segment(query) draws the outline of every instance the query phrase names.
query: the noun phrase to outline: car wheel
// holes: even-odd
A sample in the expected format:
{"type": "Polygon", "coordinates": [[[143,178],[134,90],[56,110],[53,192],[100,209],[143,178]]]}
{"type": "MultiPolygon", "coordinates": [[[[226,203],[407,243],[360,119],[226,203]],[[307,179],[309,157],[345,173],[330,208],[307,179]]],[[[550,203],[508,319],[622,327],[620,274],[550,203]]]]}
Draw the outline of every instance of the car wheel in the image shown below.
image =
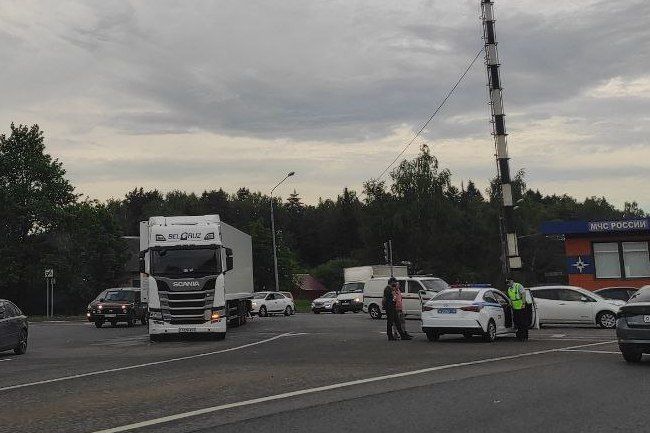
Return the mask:
{"type": "Polygon", "coordinates": [[[598,325],[602,328],[607,329],[614,329],[616,326],[616,319],[615,314],[609,311],[600,312],[597,316],[596,321],[598,325]]]}
{"type": "Polygon", "coordinates": [[[28,336],[27,331],[23,328],[20,332],[18,345],[14,348],[14,351],[16,355],[21,355],[25,354],[27,350],[28,336]]]}
{"type": "Polygon", "coordinates": [[[339,314],[340,312],[340,308],[336,305],[335,304],[332,308],[332,313],[335,314],[339,314]]]}
{"type": "Polygon", "coordinates": [[[432,330],[429,330],[425,331],[428,341],[433,342],[435,342],[439,340],[439,337],[441,335],[437,332],[432,330]]]}
{"type": "Polygon", "coordinates": [[[313,310],[313,313],[316,314],[320,314],[320,311],[318,310],[313,310]]]}
{"type": "Polygon", "coordinates": [[[496,339],[496,326],[494,322],[495,321],[490,320],[486,331],[484,334],[484,341],[487,342],[494,342],[496,339]]]}
{"type": "Polygon", "coordinates": [[[284,314],[285,316],[289,316],[292,315],[292,310],[291,306],[287,306],[285,309],[284,314]]]}
{"type": "Polygon", "coordinates": [[[268,315],[268,314],[267,310],[265,306],[261,306],[258,313],[260,317],[267,317],[268,315]]]}
{"type": "Polygon", "coordinates": [[[369,307],[369,314],[372,319],[381,319],[382,315],[382,313],[380,309],[377,305],[373,304],[369,307]]]}
{"type": "Polygon", "coordinates": [[[103,325],[104,321],[102,320],[95,320],[95,325],[97,328],[101,328],[103,325]]]}
{"type": "Polygon", "coordinates": [[[133,327],[135,323],[135,319],[132,314],[131,314],[127,316],[127,326],[129,327],[133,327]]]}
{"type": "Polygon", "coordinates": [[[633,349],[621,346],[620,349],[622,353],[622,355],[626,362],[631,363],[639,363],[642,359],[642,352],[635,349],[633,349]]]}
{"type": "Polygon", "coordinates": [[[150,340],[150,342],[160,342],[162,339],[162,335],[158,334],[150,334],[149,338],[150,340]]]}

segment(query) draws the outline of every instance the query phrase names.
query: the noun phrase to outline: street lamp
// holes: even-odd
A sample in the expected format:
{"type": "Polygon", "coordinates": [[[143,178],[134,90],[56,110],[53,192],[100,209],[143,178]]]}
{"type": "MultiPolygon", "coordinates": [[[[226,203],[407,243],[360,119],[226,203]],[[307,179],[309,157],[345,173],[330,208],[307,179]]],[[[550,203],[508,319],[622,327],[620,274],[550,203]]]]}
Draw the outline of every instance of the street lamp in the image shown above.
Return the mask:
{"type": "Polygon", "coordinates": [[[295,172],[291,171],[276,185],[272,189],[270,194],[271,208],[271,224],[272,234],[273,250],[274,266],[275,288],[275,292],[279,291],[278,265],[277,262],[276,236],[275,229],[274,220],[273,193],[277,187],[281,185],[284,181],[295,174],[295,172]]]}

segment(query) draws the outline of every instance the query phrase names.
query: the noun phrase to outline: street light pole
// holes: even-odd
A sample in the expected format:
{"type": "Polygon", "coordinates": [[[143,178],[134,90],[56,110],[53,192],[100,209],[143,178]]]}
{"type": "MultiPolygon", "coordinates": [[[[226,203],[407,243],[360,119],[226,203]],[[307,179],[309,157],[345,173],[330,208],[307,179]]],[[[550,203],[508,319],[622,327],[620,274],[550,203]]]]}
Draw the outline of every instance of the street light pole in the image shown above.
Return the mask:
{"type": "Polygon", "coordinates": [[[295,174],[295,172],[291,171],[276,185],[272,189],[270,194],[271,208],[271,223],[272,235],[273,251],[274,267],[275,289],[276,292],[279,291],[278,264],[277,259],[276,236],[274,218],[273,194],[276,188],[281,185],[284,181],[295,174]]]}

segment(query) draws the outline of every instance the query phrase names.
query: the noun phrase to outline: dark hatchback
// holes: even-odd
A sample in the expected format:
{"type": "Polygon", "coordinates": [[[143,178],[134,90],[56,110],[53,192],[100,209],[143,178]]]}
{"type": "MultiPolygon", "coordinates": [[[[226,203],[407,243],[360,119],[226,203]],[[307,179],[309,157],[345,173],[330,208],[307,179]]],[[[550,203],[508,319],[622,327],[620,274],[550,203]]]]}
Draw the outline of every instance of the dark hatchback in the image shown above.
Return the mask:
{"type": "Polygon", "coordinates": [[[617,316],[617,325],[616,329],[619,346],[625,360],[629,362],[640,362],[644,353],[650,353],[650,288],[645,288],[638,291],[635,295],[631,297],[627,304],[621,307],[617,316]]]}
{"type": "Polygon", "coordinates": [[[118,289],[109,289],[104,298],[100,298],[94,307],[90,308],[88,313],[92,315],[96,327],[101,328],[105,322],[110,322],[112,326],[116,326],[118,322],[126,322],[129,327],[134,326],[135,322],[139,321],[143,324],[147,324],[147,309],[145,304],[141,302],[141,290],[138,288],[120,288],[118,289]]]}
{"type": "Polygon", "coordinates": [[[27,318],[16,305],[9,301],[0,299],[0,352],[9,350],[13,350],[16,354],[20,355],[25,353],[27,349],[28,335],[28,323],[27,318]]]}

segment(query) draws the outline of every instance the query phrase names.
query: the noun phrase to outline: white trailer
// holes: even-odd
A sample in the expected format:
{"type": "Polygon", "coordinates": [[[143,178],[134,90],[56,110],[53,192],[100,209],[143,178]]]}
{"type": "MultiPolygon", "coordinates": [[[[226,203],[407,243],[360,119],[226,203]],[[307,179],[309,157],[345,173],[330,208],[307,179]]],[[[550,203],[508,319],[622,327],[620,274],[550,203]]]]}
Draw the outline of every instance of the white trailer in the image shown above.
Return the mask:
{"type": "Polygon", "coordinates": [[[227,326],[237,326],[245,323],[249,312],[253,289],[252,243],[250,236],[221,221],[218,215],[193,216],[154,217],[140,223],[140,266],[143,291],[143,301],[148,303],[149,313],[149,334],[152,341],[165,334],[192,333],[214,334],[218,339],[225,337],[227,326]]]}

